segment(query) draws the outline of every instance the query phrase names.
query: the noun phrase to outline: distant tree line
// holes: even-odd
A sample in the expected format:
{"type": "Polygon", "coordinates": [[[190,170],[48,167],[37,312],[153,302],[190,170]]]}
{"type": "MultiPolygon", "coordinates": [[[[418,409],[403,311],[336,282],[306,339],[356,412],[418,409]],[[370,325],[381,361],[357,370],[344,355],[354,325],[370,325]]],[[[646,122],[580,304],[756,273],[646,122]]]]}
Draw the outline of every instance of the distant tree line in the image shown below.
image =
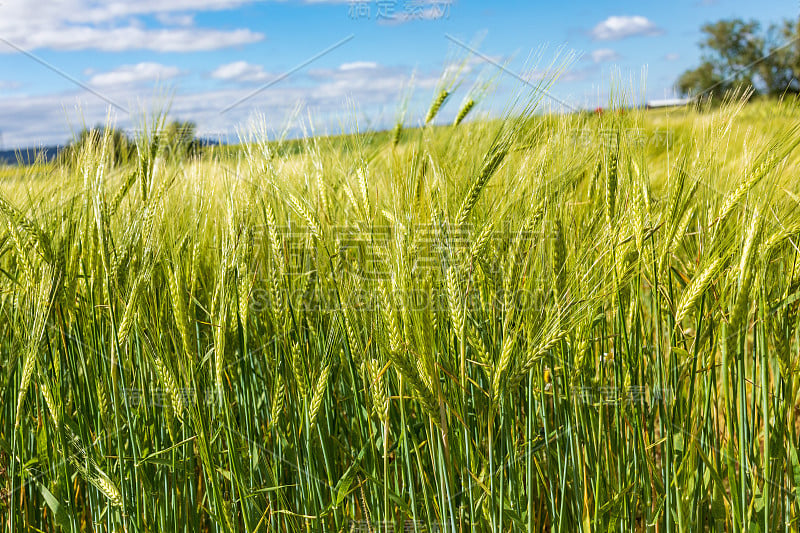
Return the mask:
{"type": "Polygon", "coordinates": [[[684,96],[708,96],[752,87],[755,94],[775,96],[800,93],[800,20],[786,20],[771,24],[765,28],[756,20],[745,21],[737,18],[705,24],[701,29],[705,37],[699,44],[703,52],[702,62],[697,68],[685,71],[677,81],[677,87],[684,96]]]}
{"type": "MultiPolygon", "coordinates": [[[[117,165],[124,164],[137,157],[137,141],[123,130],[115,128],[109,128],[99,125],[93,128],[84,128],[67,147],[59,152],[59,158],[62,162],[71,160],[89,145],[99,146],[103,139],[108,135],[108,157],[117,165]]],[[[199,155],[203,147],[203,142],[196,137],[196,124],[191,121],[185,121],[175,120],[165,125],[161,131],[157,133],[159,137],[158,144],[165,152],[168,157],[182,159],[199,155]]]]}

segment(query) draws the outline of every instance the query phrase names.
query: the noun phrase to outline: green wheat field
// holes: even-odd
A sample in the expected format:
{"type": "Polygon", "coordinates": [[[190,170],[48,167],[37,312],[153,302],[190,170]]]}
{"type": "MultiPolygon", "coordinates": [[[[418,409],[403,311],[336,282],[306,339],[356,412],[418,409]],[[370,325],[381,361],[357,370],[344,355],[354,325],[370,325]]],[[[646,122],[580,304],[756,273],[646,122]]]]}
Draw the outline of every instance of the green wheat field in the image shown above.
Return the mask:
{"type": "Polygon", "coordinates": [[[60,162],[0,169],[0,525],[7,532],[281,532],[796,531],[800,526],[799,379],[800,307],[800,112],[795,101],[724,102],[671,110],[607,109],[602,113],[545,114],[535,93],[502,119],[485,119],[442,92],[417,128],[269,142],[255,131],[235,146],[213,147],[190,159],[173,156],[161,141],[162,115],[149,120],[131,161],[115,163],[112,136],[98,134],[60,162]],[[453,125],[432,125],[443,105],[458,117],[453,125]]]}

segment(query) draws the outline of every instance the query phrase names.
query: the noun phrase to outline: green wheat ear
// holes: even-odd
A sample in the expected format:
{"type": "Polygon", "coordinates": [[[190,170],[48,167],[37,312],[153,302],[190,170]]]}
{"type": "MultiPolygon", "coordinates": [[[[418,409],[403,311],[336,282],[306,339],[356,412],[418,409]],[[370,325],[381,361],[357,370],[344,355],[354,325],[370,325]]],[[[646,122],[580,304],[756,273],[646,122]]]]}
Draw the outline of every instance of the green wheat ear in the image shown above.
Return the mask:
{"type": "Polygon", "coordinates": [[[619,139],[619,134],[617,134],[617,144],[615,149],[611,150],[608,156],[609,161],[606,172],[605,203],[605,211],[607,220],[610,226],[614,218],[616,205],[618,178],[619,139]]]}
{"type": "Polygon", "coordinates": [[[766,101],[667,112],[628,110],[621,116],[529,114],[468,122],[485,94],[479,87],[468,92],[451,127],[433,128],[459,83],[451,78],[437,87],[426,125],[406,129],[400,112],[394,130],[291,139],[258,133],[190,160],[178,157],[161,118],[138,143],[134,161],[109,164],[113,142],[95,132],[69,162],[0,168],[0,372],[5,392],[0,407],[0,512],[4,531],[102,529],[112,531],[431,531],[639,531],[648,523],[660,531],[773,531],[793,522],[800,464],[794,427],[800,342],[800,232],[797,136],[798,110],[766,101]],[[667,147],[638,144],[666,122],[674,136],[667,147]],[[163,405],[131,401],[130,391],[163,393],[163,405]],[[575,143],[575,129],[585,131],[585,143],[575,143]]]}
{"type": "Polygon", "coordinates": [[[464,120],[474,107],[476,103],[474,99],[470,98],[462,105],[453,123],[454,126],[458,126],[464,120]]]}
{"type": "Polygon", "coordinates": [[[317,421],[324,396],[327,390],[332,368],[332,364],[330,362],[325,364],[316,382],[309,406],[309,432],[313,434],[317,421]]]}
{"type": "Polygon", "coordinates": [[[280,372],[276,374],[272,400],[271,402],[270,423],[273,427],[277,425],[283,412],[285,401],[285,384],[281,373],[280,372]]]}
{"type": "Polygon", "coordinates": [[[511,146],[511,136],[507,133],[503,133],[495,142],[490,149],[485,155],[480,170],[476,176],[463,200],[456,216],[456,226],[460,228],[464,226],[481,193],[489,180],[495,173],[503,162],[509,151],[511,146]]]}
{"type": "Polygon", "coordinates": [[[445,89],[439,92],[437,96],[433,101],[426,115],[425,120],[426,125],[433,121],[439,112],[441,108],[449,98],[451,94],[451,92],[445,89]]]}
{"type": "Polygon", "coordinates": [[[690,311],[694,308],[724,265],[725,261],[725,257],[718,257],[711,262],[700,274],[695,277],[687,287],[676,309],[675,320],[676,328],[682,323],[690,311]]]}
{"type": "Polygon", "coordinates": [[[123,501],[122,496],[119,490],[116,486],[104,473],[100,473],[95,477],[89,480],[107,497],[110,503],[116,507],[123,507],[123,501]]]}
{"type": "Polygon", "coordinates": [[[403,123],[398,121],[395,125],[392,131],[391,143],[393,147],[397,147],[400,141],[402,135],[403,129],[403,123]]]}

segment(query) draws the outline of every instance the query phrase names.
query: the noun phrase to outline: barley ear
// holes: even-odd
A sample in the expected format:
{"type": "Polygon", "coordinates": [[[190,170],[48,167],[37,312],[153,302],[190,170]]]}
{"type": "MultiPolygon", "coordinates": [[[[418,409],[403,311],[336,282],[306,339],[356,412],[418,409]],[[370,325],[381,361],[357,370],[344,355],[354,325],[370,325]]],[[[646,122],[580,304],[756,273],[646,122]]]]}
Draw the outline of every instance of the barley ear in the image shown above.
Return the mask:
{"type": "Polygon", "coordinates": [[[308,394],[308,387],[302,360],[303,354],[298,343],[294,342],[292,345],[292,363],[291,367],[295,380],[300,398],[304,400],[308,394]]]}
{"type": "Polygon", "coordinates": [[[168,393],[174,413],[177,418],[182,419],[183,414],[185,407],[183,397],[172,372],[163,360],[158,356],[153,353],[153,358],[158,377],[162,387],[168,393]]]}
{"type": "Polygon", "coordinates": [[[725,340],[728,345],[728,353],[732,355],[736,354],[736,346],[738,342],[740,329],[745,323],[751,304],[750,295],[754,274],[753,264],[757,256],[756,251],[763,226],[760,209],[755,209],[744,243],[740,260],[736,295],[729,319],[729,335],[725,340]]]}
{"type": "Polygon", "coordinates": [[[462,122],[475,106],[475,99],[469,98],[462,106],[459,111],[453,123],[454,126],[458,126],[462,122]]]}
{"type": "Polygon", "coordinates": [[[168,268],[166,272],[170,292],[173,314],[180,336],[184,354],[187,358],[191,358],[194,351],[189,330],[189,321],[186,308],[182,283],[178,270],[174,268],[168,268]]]}
{"type": "Polygon", "coordinates": [[[684,291],[680,301],[676,309],[675,328],[679,328],[681,324],[688,314],[695,306],[707,289],[724,264],[724,257],[719,257],[713,261],[698,275],[691,281],[684,291]]]}
{"type": "Polygon", "coordinates": [[[500,358],[492,376],[491,389],[490,395],[492,404],[495,408],[498,406],[501,394],[501,381],[505,375],[511,363],[511,358],[516,342],[517,335],[513,332],[510,332],[504,336],[502,345],[500,358]]]}
{"type": "Polygon", "coordinates": [[[609,155],[609,162],[606,171],[605,206],[605,212],[607,221],[610,226],[615,214],[618,177],[619,140],[619,133],[617,133],[616,142],[616,147],[609,155]]]}
{"type": "Polygon", "coordinates": [[[478,199],[487,182],[498,169],[507,155],[510,148],[510,139],[507,134],[503,134],[493,145],[485,155],[479,172],[473,181],[463,200],[456,217],[456,226],[461,227],[466,223],[470,213],[478,199]]]}
{"type": "Polygon", "coordinates": [[[116,507],[122,507],[123,503],[122,495],[114,483],[103,473],[101,472],[96,476],[89,479],[95,487],[103,493],[112,505],[116,507]]]}
{"type": "Polygon", "coordinates": [[[425,120],[426,125],[430,123],[436,116],[441,108],[448,99],[451,94],[448,90],[444,89],[439,92],[437,96],[433,101],[426,115],[425,120]]]}
{"type": "Polygon", "coordinates": [[[275,380],[273,386],[273,394],[270,413],[270,424],[273,428],[276,426],[284,409],[285,393],[285,387],[282,373],[278,371],[275,376],[275,380]]]}
{"type": "Polygon", "coordinates": [[[391,143],[393,147],[397,147],[400,141],[403,129],[403,125],[402,122],[398,121],[395,126],[392,132],[392,138],[391,143]]]}
{"type": "Polygon", "coordinates": [[[317,423],[317,420],[324,396],[327,389],[331,371],[331,364],[329,361],[323,368],[317,380],[310,403],[309,412],[309,432],[313,433],[317,423]]]}

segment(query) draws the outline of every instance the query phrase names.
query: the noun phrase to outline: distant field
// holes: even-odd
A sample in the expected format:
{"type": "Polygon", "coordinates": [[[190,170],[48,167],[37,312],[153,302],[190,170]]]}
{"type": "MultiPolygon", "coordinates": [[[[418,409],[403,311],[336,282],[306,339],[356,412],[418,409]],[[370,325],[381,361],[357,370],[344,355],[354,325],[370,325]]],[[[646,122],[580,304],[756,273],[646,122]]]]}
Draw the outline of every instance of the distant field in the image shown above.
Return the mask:
{"type": "Polygon", "coordinates": [[[0,392],[0,517],[5,531],[450,531],[795,531],[800,513],[800,466],[797,422],[800,278],[800,113],[795,102],[762,101],[703,110],[675,109],[522,117],[283,142],[260,141],[259,134],[237,146],[209,147],[199,159],[168,158],[154,133],[138,140],[140,157],[130,165],[114,166],[103,138],[88,144],[68,162],[0,168],[0,392]]]}

